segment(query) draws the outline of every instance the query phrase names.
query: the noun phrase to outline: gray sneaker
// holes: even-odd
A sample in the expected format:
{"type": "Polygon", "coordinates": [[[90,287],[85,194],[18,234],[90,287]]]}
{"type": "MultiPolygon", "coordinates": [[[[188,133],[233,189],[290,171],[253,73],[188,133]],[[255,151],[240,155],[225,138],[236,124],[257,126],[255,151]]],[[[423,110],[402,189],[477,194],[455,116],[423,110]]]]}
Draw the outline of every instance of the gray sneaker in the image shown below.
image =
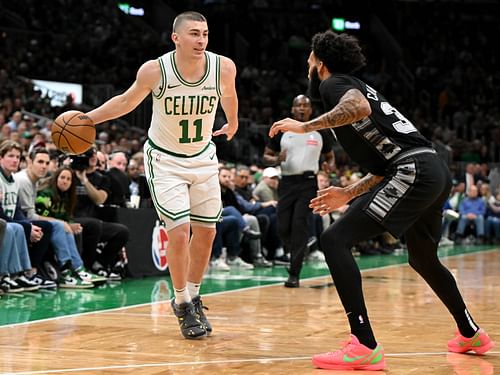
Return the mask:
{"type": "Polygon", "coordinates": [[[173,310],[178,320],[178,321],[182,335],[187,339],[199,339],[207,335],[207,332],[203,324],[200,320],[198,315],[195,311],[195,308],[192,302],[183,303],[179,305],[175,303],[175,299],[172,299],[171,304],[173,310]]]}
{"type": "Polygon", "coordinates": [[[212,327],[207,318],[203,310],[208,310],[208,308],[204,306],[200,296],[198,295],[192,299],[192,301],[196,314],[198,314],[200,322],[202,323],[206,331],[208,336],[211,335],[212,331],[212,327]]]}

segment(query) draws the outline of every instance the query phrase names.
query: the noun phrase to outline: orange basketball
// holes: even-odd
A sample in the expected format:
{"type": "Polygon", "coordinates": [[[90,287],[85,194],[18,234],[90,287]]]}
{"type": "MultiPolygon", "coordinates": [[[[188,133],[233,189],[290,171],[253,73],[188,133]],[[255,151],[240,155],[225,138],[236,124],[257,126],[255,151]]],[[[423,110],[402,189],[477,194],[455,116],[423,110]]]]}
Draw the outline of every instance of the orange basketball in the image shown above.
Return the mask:
{"type": "Polygon", "coordinates": [[[81,154],[88,150],[94,143],[96,136],[96,131],[95,126],[90,118],[82,112],[73,110],[60,114],[53,122],[51,132],[52,140],[58,149],[68,154],[81,154]]]}

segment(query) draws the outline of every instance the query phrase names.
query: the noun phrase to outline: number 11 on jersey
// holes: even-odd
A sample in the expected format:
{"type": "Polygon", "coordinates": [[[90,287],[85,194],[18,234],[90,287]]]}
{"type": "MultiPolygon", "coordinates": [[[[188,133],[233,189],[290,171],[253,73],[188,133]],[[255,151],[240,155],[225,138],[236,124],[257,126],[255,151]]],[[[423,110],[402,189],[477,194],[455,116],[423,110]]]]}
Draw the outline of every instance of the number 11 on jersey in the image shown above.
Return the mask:
{"type": "Polygon", "coordinates": [[[198,119],[193,121],[193,125],[195,129],[195,137],[190,139],[189,135],[190,131],[189,132],[190,128],[189,120],[180,120],[179,125],[182,129],[182,135],[180,139],[179,137],[179,143],[184,143],[199,142],[203,140],[202,131],[202,119],[198,119]]]}

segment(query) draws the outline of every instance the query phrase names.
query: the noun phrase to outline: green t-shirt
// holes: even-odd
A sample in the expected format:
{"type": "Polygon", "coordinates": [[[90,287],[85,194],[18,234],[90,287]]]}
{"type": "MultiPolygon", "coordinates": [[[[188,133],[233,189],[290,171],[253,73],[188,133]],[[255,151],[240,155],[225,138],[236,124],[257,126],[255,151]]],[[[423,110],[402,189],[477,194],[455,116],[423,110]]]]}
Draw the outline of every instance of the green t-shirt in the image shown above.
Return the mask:
{"type": "Polygon", "coordinates": [[[64,203],[64,199],[60,201],[57,205],[53,199],[54,194],[52,189],[49,188],[38,191],[36,200],[35,205],[36,213],[41,216],[50,217],[70,222],[71,218],[70,215],[66,211],[64,203]]]}

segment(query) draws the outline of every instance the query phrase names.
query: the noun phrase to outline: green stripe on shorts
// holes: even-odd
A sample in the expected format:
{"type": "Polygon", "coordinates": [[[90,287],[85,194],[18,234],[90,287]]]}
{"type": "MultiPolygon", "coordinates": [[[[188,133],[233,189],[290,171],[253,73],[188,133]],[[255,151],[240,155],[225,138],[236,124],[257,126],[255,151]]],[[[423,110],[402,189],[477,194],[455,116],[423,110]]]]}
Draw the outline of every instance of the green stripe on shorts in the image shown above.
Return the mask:
{"type": "Polygon", "coordinates": [[[157,210],[168,218],[174,221],[190,215],[190,209],[180,211],[176,213],[169,211],[165,207],[161,206],[157,198],[157,194],[153,183],[154,175],[154,169],[151,154],[154,148],[149,148],[147,151],[148,161],[147,165],[149,172],[150,177],[147,181],[150,189],[152,199],[157,210]]]}

